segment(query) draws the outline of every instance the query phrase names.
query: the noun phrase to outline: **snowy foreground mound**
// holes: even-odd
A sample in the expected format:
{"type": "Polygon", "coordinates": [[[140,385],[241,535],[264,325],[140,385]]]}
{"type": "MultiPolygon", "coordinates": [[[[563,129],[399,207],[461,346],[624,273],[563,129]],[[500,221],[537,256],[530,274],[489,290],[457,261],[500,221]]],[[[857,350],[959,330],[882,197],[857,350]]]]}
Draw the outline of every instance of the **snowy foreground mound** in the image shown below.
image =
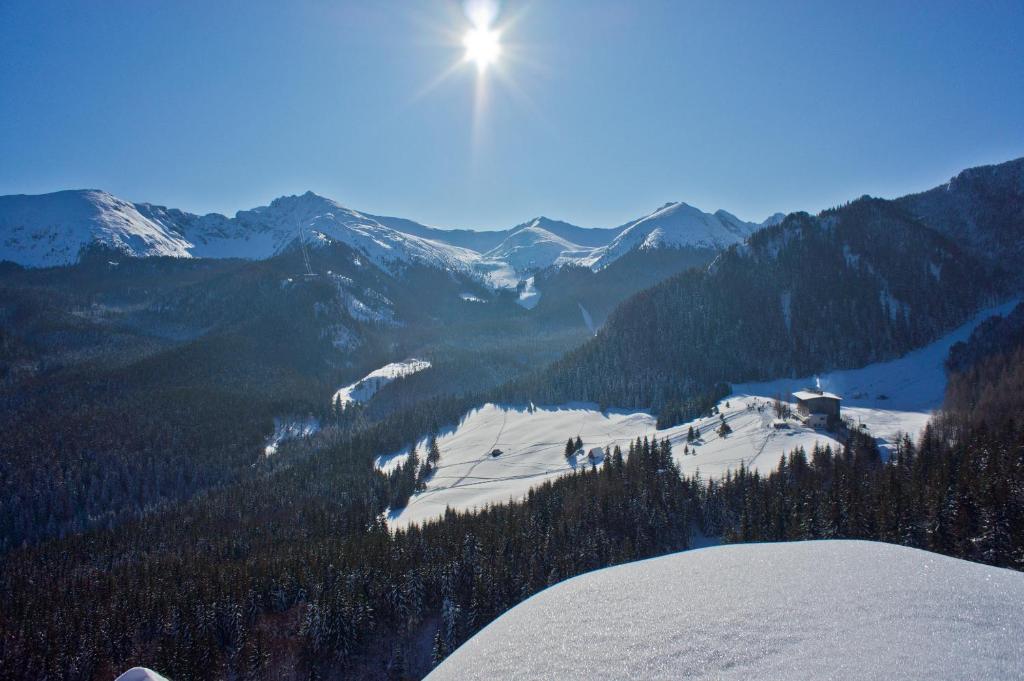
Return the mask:
{"type": "Polygon", "coordinates": [[[834,540],[798,543],[737,545],[696,550],[596,571],[551,587],[509,611],[459,648],[428,677],[431,681],[485,679],[917,679],[1024,679],[1024,574],[888,544],[834,540]]]}
{"type": "Polygon", "coordinates": [[[167,681],[166,678],[148,668],[140,667],[134,667],[117,677],[116,681],[167,681]]]}

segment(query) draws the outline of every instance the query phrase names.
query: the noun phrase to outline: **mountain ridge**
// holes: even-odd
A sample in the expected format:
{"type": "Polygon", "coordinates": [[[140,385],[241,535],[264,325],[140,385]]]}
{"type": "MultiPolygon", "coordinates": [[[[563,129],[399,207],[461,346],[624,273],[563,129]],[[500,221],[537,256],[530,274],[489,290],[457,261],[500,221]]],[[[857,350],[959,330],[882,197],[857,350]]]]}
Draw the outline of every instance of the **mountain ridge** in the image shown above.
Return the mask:
{"type": "MultiPolygon", "coordinates": [[[[266,259],[303,240],[307,246],[338,240],[363,251],[381,265],[413,261],[446,269],[482,272],[485,281],[518,280],[517,274],[568,263],[602,267],[639,244],[619,245],[612,254],[607,247],[625,231],[651,218],[657,211],[615,228],[586,228],[542,215],[505,230],[483,231],[431,227],[406,218],[379,216],[352,209],[313,192],[277,197],[267,205],[239,211],[231,218],[216,212],[202,215],[149,202],[132,203],[99,189],[80,189],[33,195],[0,195],[0,259],[31,267],[59,266],[76,262],[83,248],[98,244],[134,257],[161,256],[266,259]],[[486,277],[496,266],[495,260],[510,266],[514,273],[505,277],[486,277]]],[[[647,247],[668,245],[721,245],[734,239],[696,239],[701,242],[690,244],[685,234],[647,241],[647,247]]],[[[744,223],[722,209],[712,215],[678,202],[664,206],[686,206],[706,221],[756,227],[756,223],[744,223]]]]}

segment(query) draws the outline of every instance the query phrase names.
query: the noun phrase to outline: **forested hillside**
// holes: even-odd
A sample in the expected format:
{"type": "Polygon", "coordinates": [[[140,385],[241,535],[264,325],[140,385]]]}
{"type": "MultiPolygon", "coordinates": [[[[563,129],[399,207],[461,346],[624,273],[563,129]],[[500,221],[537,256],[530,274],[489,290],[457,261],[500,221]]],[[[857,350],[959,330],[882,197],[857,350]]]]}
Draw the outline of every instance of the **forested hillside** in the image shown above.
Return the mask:
{"type": "Polygon", "coordinates": [[[1024,222],[1024,158],[999,164],[966,169],[945,184],[927,191],[902,197],[895,202],[913,217],[941,233],[966,245],[984,258],[991,267],[1004,267],[1020,281],[1020,259],[1024,252],[1024,242],[1021,238],[1021,226],[1024,222]]]}
{"type": "Polygon", "coordinates": [[[410,265],[394,277],[363,261],[348,247],[340,244],[316,250],[309,256],[317,274],[307,277],[300,253],[292,251],[266,261],[130,258],[97,249],[76,266],[46,269],[6,268],[0,275],[0,406],[7,417],[0,425],[6,455],[0,458],[0,550],[98,525],[110,526],[150,509],[247,476],[279,419],[311,417],[325,425],[332,419],[331,396],[337,388],[386,363],[420,352],[436,361],[420,378],[388,387],[369,409],[348,416],[350,430],[433,396],[464,394],[489,388],[555,358],[588,336],[584,323],[539,325],[507,295],[477,304],[461,299],[464,292],[486,295],[478,283],[437,269],[410,265]]]}

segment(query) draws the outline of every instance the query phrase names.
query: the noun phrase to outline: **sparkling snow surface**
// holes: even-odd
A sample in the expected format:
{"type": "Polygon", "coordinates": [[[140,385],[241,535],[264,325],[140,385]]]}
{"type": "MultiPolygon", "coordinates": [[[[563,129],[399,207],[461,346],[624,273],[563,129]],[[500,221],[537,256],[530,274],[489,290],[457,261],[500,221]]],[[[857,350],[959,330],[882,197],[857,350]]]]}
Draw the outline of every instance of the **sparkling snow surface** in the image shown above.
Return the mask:
{"type": "MultiPolygon", "coordinates": [[[[775,468],[781,456],[801,445],[809,452],[816,443],[842,446],[829,432],[809,428],[791,418],[782,429],[775,428],[772,401],[776,394],[791,402],[790,392],[812,386],[819,380],[822,388],[843,397],[842,414],[856,423],[863,423],[885,451],[905,432],[915,438],[942,402],[946,380],[943,363],[953,342],[966,339],[975,326],[990,315],[1007,313],[1016,304],[1012,302],[987,310],[937,342],[895,360],[852,370],[837,371],[815,377],[733,385],[733,393],[717,405],[733,433],[723,437],[716,434],[721,422],[717,414],[657,432],[655,418],[648,413],[623,410],[598,411],[595,404],[575,403],[558,406],[497,405],[489,403],[468,413],[457,427],[439,435],[440,463],[424,491],[413,496],[405,508],[391,511],[388,520],[394,529],[442,516],[446,507],[469,509],[523,498],[532,486],[589,464],[585,457],[564,459],[565,439],[580,436],[586,452],[592,447],[623,446],[638,437],[669,438],[682,473],[716,477],[742,465],[765,472],[775,468]],[[690,425],[700,435],[694,444],[686,441],[690,425]],[[503,450],[499,457],[490,456],[494,448],[503,450]]],[[[407,451],[380,457],[376,465],[387,472],[405,459],[407,451]]],[[[425,440],[418,444],[421,455],[427,446],[425,440]]]]}
{"type": "Polygon", "coordinates": [[[119,676],[114,681],[167,681],[167,679],[159,674],[147,668],[141,667],[133,667],[119,676]]]}
{"type": "Polygon", "coordinates": [[[376,392],[389,383],[399,378],[410,375],[429,368],[432,364],[427,360],[410,359],[405,361],[391,363],[370,373],[360,380],[338,390],[331,401],[341,400],[342,406],[354,402],[364,402],[372,398],[376,392]]]}
{"type": "Polygon", "coordinates": [[[830,540],[781,544],[747,544],[700,549],[596,571],[555,585],[510,610],[464,644],[427,677],[430,681],[491,679],[780,679],[842,679],[999,680],[1024,678],[1024,574],[908,548],[872,542],[830,540]]]}

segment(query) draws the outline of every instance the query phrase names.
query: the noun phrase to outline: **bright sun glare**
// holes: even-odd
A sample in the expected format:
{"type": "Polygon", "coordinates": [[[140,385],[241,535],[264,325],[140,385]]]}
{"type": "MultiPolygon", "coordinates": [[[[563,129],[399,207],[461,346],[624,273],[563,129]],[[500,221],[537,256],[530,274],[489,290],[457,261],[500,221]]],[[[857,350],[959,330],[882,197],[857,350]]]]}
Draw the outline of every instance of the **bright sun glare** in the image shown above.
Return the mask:
{"type": "Polygon", "coordinates": [[[463,41],[466,50],[465,55],[466,60],[473,62],[482,70],[497,60],[501,52],[498,32],[482,27],[477,27],[469,30],[466,34],[463,41]]]}

